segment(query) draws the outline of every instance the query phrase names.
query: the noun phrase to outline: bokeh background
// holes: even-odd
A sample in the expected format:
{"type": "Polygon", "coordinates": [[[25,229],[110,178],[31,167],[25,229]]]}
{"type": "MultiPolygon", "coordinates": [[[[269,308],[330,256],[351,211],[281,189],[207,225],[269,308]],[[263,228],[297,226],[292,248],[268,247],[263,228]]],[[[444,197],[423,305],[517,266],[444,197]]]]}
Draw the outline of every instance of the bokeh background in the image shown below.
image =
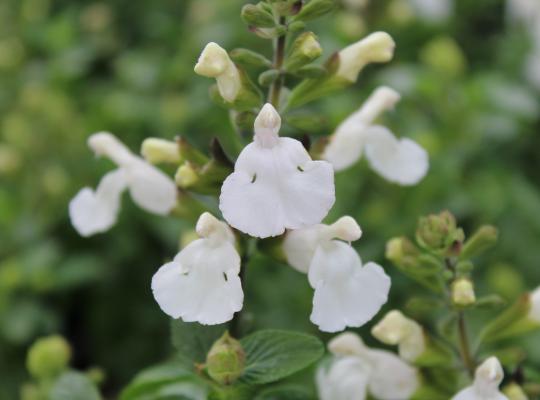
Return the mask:
{"type": "MultiPolygon", "coordinates": [[[[0,399],[16,399],[17,388],[28,378],[24,365],[25,350],[39,336],[61,332],[73,345],[75,367],[99,366],[107,372],[105,392],[113,396],[137,371],[159,361],[170,353],[169,322],[152,298],[149,280],[162,261],[176,252],[181,235],[192,227],[186,222],[149,215],[137,209],[126,195],[118,224],[109,232],[83,240],[69,224],[67,203],[82,186],[95,186],[103,172],[112,168],[108,160],[96,160],[86,146],[86,137],[99,130],[113,131],[136,152],[145,136],[170,138],[180,134],[205,149],[211,139],[232,133],[227,112],[208,100],[210,81],[192,73],[198,54],[207,42],[216,41],[225,48],[247,47],[270,55],[270,43],[249,33],[239,16],[242,0],[91,1],[87,0],[2,0],[0,6],[0,399]]],[[[328,221],[347,213],[356,217],[365,232],[357,246],[364,260],[376,260],[385,266],[394,283],[388,308],[402,303],[406,297],[421,290],[384,261],[384,243],[392,236],[413,233],[418,216],[447,208],[456,214],[468,234],[482,223],[492,223],[500,229],[500,244],[478,262],[478,293],[495,291],[509,299],[540,284],[540,90],[524,73],[526,58],[535,46],[525,25],[509,17],[505,0],[386,0],[368,1],[347,0],[332,15],[310,25],[328,54],[377,29],[389,32],[397,40],[396,58],[389,64],[368,67],[355,87],[308,106],[325,117],[325,123],[308,134],[327,135],[343,118],[358,107],[374,87],[383,83],[400,91],[404,99],[383,119],[397,134],[412,137],[428,149],[432,165],[429,174],[417,187],[405,188],[392,185],[370,171],[364,162],[337,177],[337,202],[328,221]]],[[[246,312],[252,316],[252,327],[290,328],[318,333],[308,320],[312,293],[304,276],[262,254],[251,261],[246,278],[246,312]]],[[[525,341],[530,359],[540,368],[540,336],[525,341]]],[[[369,342],[368,327],[360,330],[369,342]]]]}

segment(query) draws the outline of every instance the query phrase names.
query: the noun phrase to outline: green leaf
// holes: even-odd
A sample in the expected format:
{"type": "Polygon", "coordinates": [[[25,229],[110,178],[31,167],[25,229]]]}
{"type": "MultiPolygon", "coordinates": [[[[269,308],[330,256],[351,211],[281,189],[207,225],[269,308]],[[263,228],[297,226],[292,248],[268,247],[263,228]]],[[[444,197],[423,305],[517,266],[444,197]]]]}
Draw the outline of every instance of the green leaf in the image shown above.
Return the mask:
{"type": "Polygon", "coordinates": [[[175,360],[149,368],[139,373],[132,381],[122,392],[120,398],[122,400],[138,400],[147,399],[149,395],[156,395],[168,388],[181,384],[189,388],[193,386],[197,387],[199,391],[204,391],[202,384],[197,386],[198,376],[194,375],[186,364],[182,361],[175,360]]]}
{"type": "Polygon", "coordinates": [[[62,374],[54,384],[49,395],[50,400],[100,400],[101,397],[97,389],[89,379],[83,374],[74,371],[70,371],[62,374]]]}
{"type": "Polygon", "coordinates": [[[263,390],[256,396],[255,400],[312,400],[313,396],[307,391],[303,388],[298,386],[286,385],[288,386],[279,386],[275,387],[267,388],[263,390]]]}
{"type": "Polygon", "coordinates": [[[246,366],[242,381],[249,384],[263,384],[273,382],[293,374],[307,367],[319,359],[324,354],[324,347],[321,341],[316,337],[296,332],[275,330],[266,330],[257,332],[242,339],[241,343],[246,353],[246,366]]]}
{"type": "Polygon", "coordinates": [[[207,326],[196,323],[187,323],[180,320],[171,320],[171,330],[172,342],[181,357],[193,363],[201,363],[205,361],[207,353],[214,342],[221,337],[227,328],[225,324],[221,325],[215,325],[207,326]]]}

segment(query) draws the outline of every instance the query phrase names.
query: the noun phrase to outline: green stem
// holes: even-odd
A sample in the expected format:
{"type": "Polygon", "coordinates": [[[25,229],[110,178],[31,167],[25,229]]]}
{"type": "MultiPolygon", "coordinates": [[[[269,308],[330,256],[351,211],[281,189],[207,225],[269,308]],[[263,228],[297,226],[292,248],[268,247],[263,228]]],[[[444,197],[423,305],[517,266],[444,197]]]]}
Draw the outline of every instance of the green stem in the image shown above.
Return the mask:
{"type": "MultiPolygon", "coordinates": [[[[279,108],[279,104],[281,91],[284,83],[284,76],[281,72],[282,67],[284,62],[285,56],[286,34],[285,34],[276,38],[274,49],[273,68],[280,71],[280,75],[272,84],[270,88],[269,93],[268,99],[271,104],[277,109],[279,108]]],[[[285,17],[280,17],[279,23],[283,26],[286,22],[285,17]]]]}
{"type": "Polygon", "coordinates": [[[475,363],[472,354],[471,356],[469,341],[467,331],[466,323],[464,314],[461,310],[458,314],[458,326],[459,344],[459,348],[462,360],[471,378],[474,376],[475,367],[475,363]]]}

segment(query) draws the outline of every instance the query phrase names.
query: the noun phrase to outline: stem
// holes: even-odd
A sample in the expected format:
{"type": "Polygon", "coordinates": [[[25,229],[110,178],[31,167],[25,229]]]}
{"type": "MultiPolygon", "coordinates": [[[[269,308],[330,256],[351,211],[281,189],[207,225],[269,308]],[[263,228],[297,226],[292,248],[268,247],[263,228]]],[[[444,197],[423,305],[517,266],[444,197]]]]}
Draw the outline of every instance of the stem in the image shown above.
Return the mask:
{"type": "MultiPolygon", "coordinates": [[[[283,86],[284,82],[284,76],[281,72],[282,67],[284,62],[284,58],[286,41],[286,33],[276,39],[274,49],[273,68],[280,71],[280,74],[276,80],[272,84],[270,88],[269,93],[268,99],[271,104],[278,110],[279,105],[281,90],[283,86]]],[[[286,21],[284,17],[280,17],[279,21],[280,25],[284,25],[286,21]]]]}
{"type": "Polygon", "coordinates": [[[467,333],[466,323],[464,314],[461,310],[458,314],[458,324],[459,344],[459,348],[462,359],[470,377],[474,377],[475,363],[470,351],[469,341],[467,333]]]}

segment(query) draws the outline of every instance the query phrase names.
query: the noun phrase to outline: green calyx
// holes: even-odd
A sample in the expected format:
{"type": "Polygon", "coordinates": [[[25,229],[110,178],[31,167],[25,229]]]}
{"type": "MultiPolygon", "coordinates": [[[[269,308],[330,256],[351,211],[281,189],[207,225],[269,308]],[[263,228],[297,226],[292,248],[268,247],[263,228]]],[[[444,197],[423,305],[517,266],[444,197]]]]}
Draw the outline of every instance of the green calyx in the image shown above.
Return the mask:
{"type": "Polygon", "coordinates": [[[425,249],[441,254],[450,254],[454,252],[459,252],[462,243],[464,239],[464,234],[462,229],[457,226],[455,217],[448,211],[442,211],[441,213],[429,215],[425,217],[421,217],[419,221],[416,233],[417,242],[425,249]]]}
{"type": "Polygon", "coordinates": [[[221,338],[216,341],[212,346],[207,356],[206,363],[206,371],[211,378],[218,383],[224,385],[229,385],[237,381],[239,377],[243,374],[246,362],[246,358],[245,353],[239,341],[231,337],[227,330],[221,338]]]}

